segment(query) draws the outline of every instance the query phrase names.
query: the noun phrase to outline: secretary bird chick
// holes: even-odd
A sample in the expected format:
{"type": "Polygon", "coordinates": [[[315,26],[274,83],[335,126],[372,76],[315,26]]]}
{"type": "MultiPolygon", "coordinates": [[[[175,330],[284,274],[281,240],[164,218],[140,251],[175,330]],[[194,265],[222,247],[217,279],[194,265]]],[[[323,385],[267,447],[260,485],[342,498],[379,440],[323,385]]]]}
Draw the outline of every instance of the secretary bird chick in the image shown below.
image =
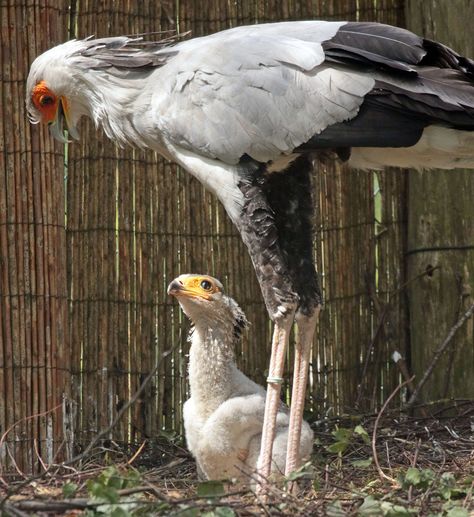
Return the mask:
{"type": "MultiPolygon", "coordinates": [[[[184,422],[187,444],[197,463],[198,469],[209,479],[237,478],[244,481],[256,469],[260,448],[265,408],[266,391],[242,373],[237,367],[234,356],[234,347],[247,323],[245,315],[236,302],[224,294],[222,284],[211,276],[188,274],[178,277],[169,284],[168,293],[176,297],[183,311],[190,319],[194,326],[191,332],[191,347],[189,357],[189,379],[191,395],[184,405],[184,422]]],[[[277,413],[275,440],[273,444],[272,465],[271,472],[284,474],[289,425],[289,410],[282,402],[277,413]]],[[[313,433],[308,423],[303,421],[299,452],[300,460],[309,457],[312,449],[313,433]]]]}

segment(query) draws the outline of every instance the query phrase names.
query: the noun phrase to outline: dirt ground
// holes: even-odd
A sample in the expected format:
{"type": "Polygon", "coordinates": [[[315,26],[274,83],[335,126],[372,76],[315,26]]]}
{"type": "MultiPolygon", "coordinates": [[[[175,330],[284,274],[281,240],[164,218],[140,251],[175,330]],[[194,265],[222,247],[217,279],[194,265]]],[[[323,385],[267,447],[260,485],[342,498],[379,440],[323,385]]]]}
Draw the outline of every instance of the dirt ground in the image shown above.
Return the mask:
{"type": "Polygon", "coordinates": [[[413,417],[400,413],[332,418],[314,422],[315,444],[312,460],[293,476],[298,482],[297,494],[289,491],[290,480],[273,483],[266,498],[258,497],[249,489],[227,482],[203,482],[198,480],[194,460],[178,441],[163,437],[132,446],[105,441],[74,465],[51,465],[36,479],[14,474],[0,478],[0,491],[3,515],[68,515],[111,516],[146,515],[227,517],[252,515],[351,516],[430,516],[465,517],[474,516],[474,401],[455,401],[436,413],[424,409],[425,416],[413,417]]]}

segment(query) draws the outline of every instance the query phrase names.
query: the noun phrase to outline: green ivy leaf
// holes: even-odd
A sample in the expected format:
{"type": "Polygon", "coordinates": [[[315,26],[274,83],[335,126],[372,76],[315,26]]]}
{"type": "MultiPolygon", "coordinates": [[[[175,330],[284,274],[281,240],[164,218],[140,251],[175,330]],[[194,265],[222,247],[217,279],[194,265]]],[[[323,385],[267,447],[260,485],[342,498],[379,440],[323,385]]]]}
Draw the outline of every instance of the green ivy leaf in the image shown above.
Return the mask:
{"type": "Polygon", "coordinates": [[[355,467],[364,468],[365,468],[369,467],[372,463],[372,457],[368,457],[370,458],[359,460],[355,460],[351,462],[351,465],[355,467]]]}
{"type": "Polygon", "coordinates": [[[438,492],[444,500],[448,500],[465,497],[468,491],[464,488],[456,486],[456,480],[454,474],[451,472],[446,472],[441,475],[439,482],[439,487],[438,492]]]}
{"type": "Polygon", "coordinates": [[[381,502],[381,506],[384,516],[389,517],[411,517],[414,515],[418,515],[418,510],[406,508],[400,505],[396,505],[388,502],[381,502]]]}
{"type": "Polygon", "coordinates": [[[421,469],[422,480],[425,488],[431,485],[434,480],[435,480],[436,476],[433,470],[429,469],[423,469],[422,471],[421,469]]]}
{"type": "Polygon", "coordinates": [[[233,509],[229,507],[219,507],[211,511],[203,513],[201,517],[235,517],[236,515],[233,509]]]}
{"type": "Polygon", "coordinates": [[[443,472],[440,478],[440,482],[445,485],[447,486],[454,487],[456,482],[454,474],[451,472],[443,472]]]}
{"type": "Polygon", "coordinates": [[[366,430],[360,425],[357,425],[354,429],[354,433],[361,437],[363,441],[367,444],[371,443],[370,442],[370,439],[368,434],[366,430]]]}
{"type": "Polygon", "coordinates": [[[339,501],[335,501],[327,506],[326,509],[326,515],[329,517],[345,517],[347,514],[342,507],[341,502],[339,501]]]}
{"type": "Polygon", "coordinates": [[[133,469],[128,471],[124,479],[125,483],[124,484],[124,488],[126,488],[135,487],[139,485],[141,481],[141,473],[133,469]]]}
{"type": "Polygon", "coordinates": [[[224,486],[222,482],[209,480],[211,481],[207,481],[200,483],[197,487],[197,495],[204,498],[215,497],[219,497],[225,494],[224,486]]]}
{"type": "Polygon", "coordinates": [[[446,517],[469,517],[469,513],[467,509],[460,507],[453,507],[447,512],[446,517]]]}
{"type": "Polygon", "coordinates": [[[353,430],[348,428],[338,428],[332,432],[332,434],[337,442],[349,442],[352,436],[353,432],[353,430]]]}
{"type": "Polygon", "coordinates": [[[105,486],[101,483],[97,482],[93,480],[89,480],[87,484],[87,488],[90,495],[94,498],[100,501],[103,501],[107,503],[116,504],[119,500],[119,496],[116,489],[112,487],[105,486]]]}
{"type": "Polygon", "coordinates": [[[292,472],[286,477],[286,481],[294,481],[304,477],[309,477],[313,475],[314,474],[314,470],[312,465],[311,462],[307,462],[298,469],[297,470],[292,472]]]}
{"type": "Polygon", "coordinates": [[[191,507],[183,505],[181,505],[179,511],[171,514],[169,515],[179,515],[179,517],[199,517],[201,516],[201,512],[199,508],[195,507],[191,507]]]}
{"type": "Polygon", "coordinates": [[[108,515],[110,515],[110,517],[130,517],[131,514],[129,510],[124,508],[120,506],[116,506],[108,515]]]}
{"type": "Polygon", "coordinates": [[[357,515],[363,517],[382,516],[383,514],[381,507],[380,502],[372,496],[367,496],[358,510],[357,515]]]}
{"type": "Polygon", "coordinates": [[[74,497],[76,493],[78,488],[77,484],[71,482],[67,482],[62,488],[62,492],[64,497],[66,498],[70,498],[74,497]]]}
{"type": "Polygon", "coordinates": [[[342,441],[338,441],[326,447],[326,450],[332,453],[343,454],[347,448],[349,444],[348,442],[342,441]]]}
{"type": "Polygon", "coordinates": [[[410,467],[406,471],[404,480],[406,485],[418,486],[421,482],[421,474],[418,468],[410,467]]]}

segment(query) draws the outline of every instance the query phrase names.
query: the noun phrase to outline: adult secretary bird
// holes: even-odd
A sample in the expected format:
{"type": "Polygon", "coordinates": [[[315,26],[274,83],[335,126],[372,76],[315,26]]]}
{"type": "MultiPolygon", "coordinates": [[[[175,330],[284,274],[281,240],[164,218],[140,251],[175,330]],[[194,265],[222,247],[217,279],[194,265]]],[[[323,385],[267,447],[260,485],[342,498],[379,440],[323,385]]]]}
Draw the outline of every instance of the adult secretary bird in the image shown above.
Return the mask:
{"type": "Polygon", "coordinates": [[[77,137],[76,123],[84,115],[92,118],[115,142],[153,149],[184,167],[220,199],[248,248],[274,328],[259,470],[264,478],[269,474],[285,351],[294,319],[298,326],[286,472],[296,469],[309,357],[321,296],[312,258],[310,220],[312,205],[309,178],[315,151],[333,152],[356,168],[381,168],[386,165],[409,167],[474,167],[474,62],[440,44],[415,35],[403,29],[371,23],[303,21],[241,27],[170,45],[151,45],[126,37],[69,41],[44,53],[33,62],[28,79],[26,101],[32,122],[48,122],[53,135],[61,140],[65,122],[70,136],[77,137]]]}
{"type": "MultiPolygon", "coordinates": [[[[176,297],[183,310],[193,323],[193,328],[190,334],[189,373],[190,397],[182,407],[187,446],[197,461],[198,470],[208,479],[236,478],[246,481],[255,470],[260,447],[265,403],[265,390],[246,376],[237,368],[234,358],[234,346],[239,341],[242,331],[247,325],[246,317],[235,301],[224,293],[222,284],[215,278],[205,275],[194,275],[186,274],[178,277],[169,284],[168,293],[176,297]]],[[[289,421],[288,408],[281,403],[277,415],[276,434],[272,450],[272,472],[284,473],[289,421]]],[[[298,451],[301,458],[309,458],[313,443],[313,432],[307,423],[303,421],[301,443],[298,451]]]]}

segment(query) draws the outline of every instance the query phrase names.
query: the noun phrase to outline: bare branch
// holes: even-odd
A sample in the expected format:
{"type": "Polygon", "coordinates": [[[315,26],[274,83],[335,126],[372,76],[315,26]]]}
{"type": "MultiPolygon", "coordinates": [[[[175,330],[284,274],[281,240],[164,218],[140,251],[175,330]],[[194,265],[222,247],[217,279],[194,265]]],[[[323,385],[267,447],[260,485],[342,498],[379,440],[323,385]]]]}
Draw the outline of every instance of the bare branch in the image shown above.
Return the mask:
{"type": "Polygon", "coordinates": [[[378,427],[379,422],[385,410],[393,398],[394,398],[401,388],[408,384],[412,381],[414,377],[411,378],[396,387],[395,389],[387,399],[383,405],[375,420],[373,432],[372,437],[372,451],[375,464],[380,477],[389,481],[395,484],[396,480],[391,477],[386,475],[381,468],[378,461],[378,457],[376,447],[376,435],[378,427]]]}
{"type": "Polygon", "coordinates": [[[428,380],[440,358],[451,342],[457,332],[474,313],[474,304],[472,304],[468,310],[464,314],[455,324],[450,330],[447,336],[435,353],[431,362],[406,405],[406,410],[412,407],[416,401],[421,391],[421,390],[428,380]]]}

